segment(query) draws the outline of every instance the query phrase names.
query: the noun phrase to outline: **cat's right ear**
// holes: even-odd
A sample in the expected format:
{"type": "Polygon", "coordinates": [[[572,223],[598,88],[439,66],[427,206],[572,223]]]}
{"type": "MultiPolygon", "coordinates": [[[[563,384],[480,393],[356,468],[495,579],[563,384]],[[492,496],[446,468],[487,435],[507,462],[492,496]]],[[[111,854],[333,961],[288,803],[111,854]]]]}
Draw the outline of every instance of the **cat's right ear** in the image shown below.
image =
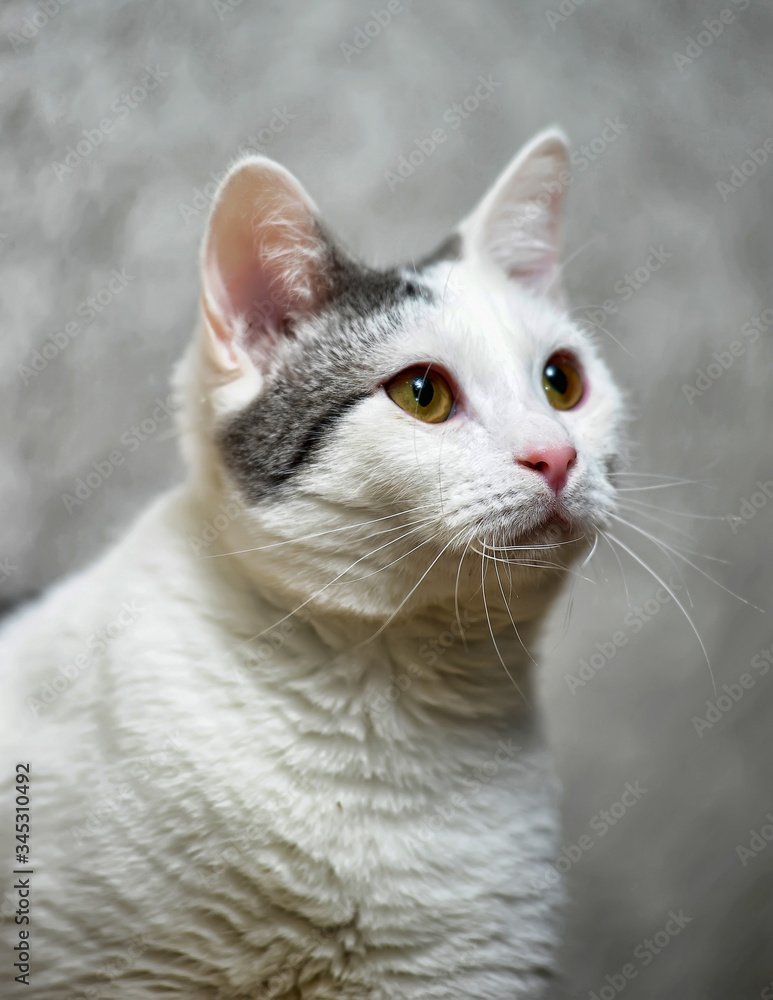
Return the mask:
{"type": "Polygon", "coordinates": [[[514,158],[479,205],[462,223],[459,230],[462,255],[486,259],[512,280],[522,284],[538,294],[560,299],[559,274],[559,242],[560,220],[564,189],[571,178],[568,168],[568,140],[560,129],[553,127],[535,136],[514,158]]]}
{"type": "Polygon", "coordinates": [[[202,247],[202,307],[210,358],[222,376],[237,378],[249,365],[266,372],[273,354],[294,320],[313,313],[328,299],[332,285],[333,251],[320,228],[316,206],[297,180],[283,167],[264,157],[251,157],[234,165],[217,192],[202,247]]]}

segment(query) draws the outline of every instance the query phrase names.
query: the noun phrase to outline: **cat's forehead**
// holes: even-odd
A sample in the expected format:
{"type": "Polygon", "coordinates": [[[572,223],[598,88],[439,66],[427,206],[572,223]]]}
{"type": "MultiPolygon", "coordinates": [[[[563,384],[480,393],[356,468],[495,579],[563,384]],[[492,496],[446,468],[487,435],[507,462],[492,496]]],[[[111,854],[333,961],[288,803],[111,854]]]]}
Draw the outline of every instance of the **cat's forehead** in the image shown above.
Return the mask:
{"type": "Polygon", "coordinates": [[[591,347],[588,336],[570,321],[566,313],[547,296],[538,296],[504,277],[494,269],[476,261],[440,259],[432,262],[420,272],[421,280],[429,293],[419,304],[410,304],[403,327],[404,338],[412,341],[415,349],[440,347],[471,367],[498,370],[501,365],[528,365],[557,350],[583,353],[591,347]]]}

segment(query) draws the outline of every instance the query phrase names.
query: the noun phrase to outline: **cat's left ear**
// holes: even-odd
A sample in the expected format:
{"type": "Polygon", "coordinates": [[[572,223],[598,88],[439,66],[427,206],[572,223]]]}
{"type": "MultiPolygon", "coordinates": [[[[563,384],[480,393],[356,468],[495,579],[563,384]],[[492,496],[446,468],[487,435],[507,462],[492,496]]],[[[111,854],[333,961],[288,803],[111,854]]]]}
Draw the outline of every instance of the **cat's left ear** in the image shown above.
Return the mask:
{"type": "Polygon", "coordinates": [[[323,232],[315,204],[295,177],[280,165],[264,157],[249,157],[233,166],[217,193],[201,250],[202,304],[207,337],[208,357],[218,372],[232,378],[253,368],[266,372],[297,321],[310,316],[322,308],[331,295],[336,261],[334,247],[323,232]]]}
{"type": "Polygon", "coordinates": [[[499,267],[512,279],[523,283],[539,293],[561,298],[558,285],[560,216],[564,190],[571,176],[568,167],[568,140],[559,128],[551,128],[537,135],[517,154],[479,205],[462,223],[460,229],[463,256],[483,255],[499,267]]]}

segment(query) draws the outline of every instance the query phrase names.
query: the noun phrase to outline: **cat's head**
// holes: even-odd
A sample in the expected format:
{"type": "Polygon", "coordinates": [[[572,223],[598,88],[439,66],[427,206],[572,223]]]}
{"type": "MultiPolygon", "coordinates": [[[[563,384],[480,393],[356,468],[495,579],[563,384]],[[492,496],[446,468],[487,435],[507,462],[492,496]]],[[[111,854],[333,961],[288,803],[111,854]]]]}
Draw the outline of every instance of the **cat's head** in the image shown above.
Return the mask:
{"type": "Polygon", "coordinates": [[[352,259],[329,235],[310,197],[290,173],[265,157],[242,160],[229,172],[216,197],[202,251],[202,322],[184,368],[188,405],[189,450],[207,510],[221,514],[222,535],[199,554],[232,551],[277,605],[290,609],[312,598],[311,607],[379,619],[479,600],[484,589],[495,612],[508,589],[515,621],[534,618],[565,567],[587,548],[615,501],[611,474],[619,450],[620,394],[589,336],[569,319],[559,286],[558,233],[562,194],[568,175],[566,142],[560,131],[541,133],[516,157],[489,193],[437,252],[416,265],[376,271],[352,259]]]}

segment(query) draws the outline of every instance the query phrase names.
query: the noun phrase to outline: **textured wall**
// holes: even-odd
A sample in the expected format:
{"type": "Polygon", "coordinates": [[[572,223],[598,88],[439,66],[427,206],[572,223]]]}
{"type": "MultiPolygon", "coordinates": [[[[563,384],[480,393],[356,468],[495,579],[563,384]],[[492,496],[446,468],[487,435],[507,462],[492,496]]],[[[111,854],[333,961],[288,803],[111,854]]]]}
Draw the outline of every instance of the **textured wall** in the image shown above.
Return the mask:
{"type": "MultiPolygon", "coordinates": [[[[608,359],[628,389],[635,470],[675,475],[696,483],[627,495],[680,513],[641,509],[635,519],[661,538],[723,561],[690,556],[726,587],[765,609],[771,605],[773,504],[755,484],[773,479],[771,355],[773,328],[773,13],[769,2],[655,3],[644,0],[409,2],[362,49],[349,50],[383,2],[213,4],[210,0],[47,0],[48,24],[39,4],[5,0],[0,11],[0,305],[3,335],[0,344],[0,599],[14,601],[89,560],[123,529],[149,497],[180,475],[169,419],[140,441],[131,430],[166,396],[169,370],[184,346],[196,313],[196,258],[206,196],[199,193],[246,143],[259,144],[303,179],[335,229],[371,262],[386,263],[428,250],[475,201],[522,142],[546,124],[561,122],[578,150],[567,208],[566,279],[578,316],[601,327],[608,359]],[[123,460],[102,485],[68,512],[61,495],[116,448],[123,460]],[[403,183],[392,183],[385,174],[438,126],[448,137],[403,183]],[[446,110],[472,92],[480,74],[492,80],[492,96],[456,128],[446,110]],[[50,359],[40,354],[54,333],[63,347],[50,359]],[[770,322],[756,339],[747,323],[762,315],[770,322]],[[154,89],[135,91],[150,70],[154,89]]],[[[773,645],[773,622],[688,567],[683,577],[656,545],[628,530],[627,542],[661,574],[672,577],[706,647],[717,684],[744,694],[698,735],[694,721],[716,697],[697,635],[672,600],[656,601],[657,584],[631,559],[623,560],[632,613],[613,556],[602,550],[576,586],[569,624],[561,607],[543,659],[544,701],[565,791],[566,876],[572,899],[565,953],[566,998],[621,990],[621,967],[630,964],[626,998],[753,1000],[773,981],[773,848],[738,857],[773,810],[773,677],[753,655],[773,645]],[[691,918],[675,936],[654,939],[673,911],[691,918]],[[747,670],[754,681],[748,690],[732,687],[747,670]],[[617,807],[627,782],[638,791],[617,807]]]]}

